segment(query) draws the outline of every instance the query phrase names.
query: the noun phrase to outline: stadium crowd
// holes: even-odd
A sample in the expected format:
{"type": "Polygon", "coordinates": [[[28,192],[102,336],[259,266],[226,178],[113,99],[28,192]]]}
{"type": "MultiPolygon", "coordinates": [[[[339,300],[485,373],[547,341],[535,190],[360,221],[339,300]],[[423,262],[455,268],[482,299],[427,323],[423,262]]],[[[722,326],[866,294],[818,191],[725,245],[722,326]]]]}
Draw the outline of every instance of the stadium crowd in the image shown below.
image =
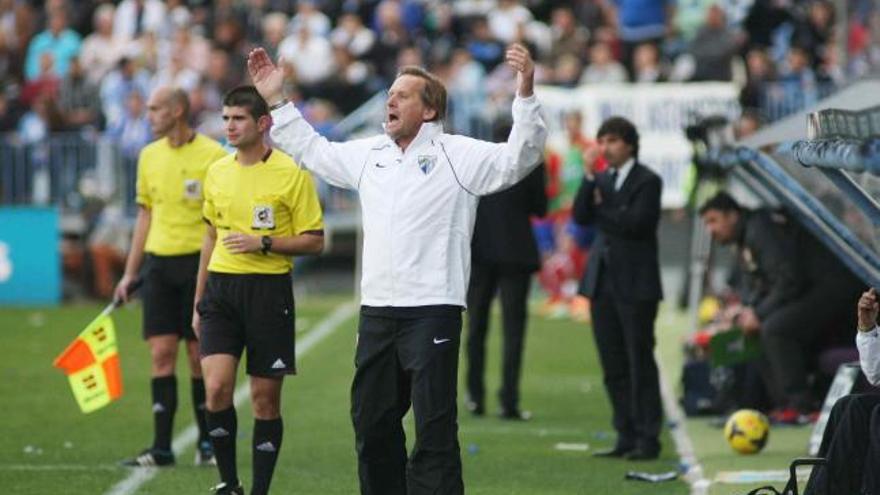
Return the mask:
{"type": "Polygon", "coordinates": [[[399,65],[423,65],[442,76],[450,88],[451,128],[464,134],[474,130],[474,121],[490,121],[507,107],[514,74],[501,63],[504,45],[514,41],[526,42],[537,58],[537,82],[568,87],[583,84],[676,81],[736,81],[743,89],[743,107],[761,108],[766,82],[778,82],[803,91],[867,72],[880,61],[880,15],[869,0],[850,0],[847,34],[837,33],[834,7],[829,0],[597,0],[557,1],[469,0],[452,2],[433,0],[189,0],[48,0],[42,1],[0,0],[0,132],[16,131],[25,142],[39,141],[48,131],[98,129],[114,137],[129,155],[151,139],[145,121],[143,103],[151,87],[175,83],[191,94],[196,128],[219,138],[220,95],[245,79],[243,57],[253,46],[262,46],[286,68],[288,89],[317,129],[333,138],[333,123],[390,83],[399,65]]]}

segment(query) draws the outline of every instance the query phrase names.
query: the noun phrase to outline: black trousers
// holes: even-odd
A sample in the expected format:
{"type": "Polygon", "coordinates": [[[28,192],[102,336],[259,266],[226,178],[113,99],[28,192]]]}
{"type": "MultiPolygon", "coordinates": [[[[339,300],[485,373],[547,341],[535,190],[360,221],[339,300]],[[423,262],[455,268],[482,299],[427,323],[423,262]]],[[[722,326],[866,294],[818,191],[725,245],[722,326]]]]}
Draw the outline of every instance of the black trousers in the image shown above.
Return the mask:
{"type": "Polygon", "coordinates": [[[852,306],[858,295],[841,292],[833,293],[820,286],[811,290],[798,299],[777,309],[762,322],[761,338],[764,355],[762,368],[768,388],[777,406],[795,408],[807,411],[815,408],[808,387],[808,363],[817,356],[816,344],[827,338],[829,329],[840,329],[850,335],[856,323],[852,306]]]}
{"type": "Polygon", "coordinates": [[[503,340],[502,382],[499,394],[502,410],[509,412],[517,411],[519,407],[519,388],[527,315],[527,300],[531,279],[531,273],[518,267],[508,267],[496,265],[473,263],[467,298],[468,308],[469,332],[467,344],[468,367],[467,372],[467,383],[469,399],[478,405],[483,407],[485,400],[485,346],[490,316],[491,302],[499,291],[502,310],[503,340]]]}
{"type": "Polygon", "coordinates": [[[838,400],[833,407],[820,447],[819,456],[827,458],[827,466],[814,469],[804,493],[808,495],[843,495],[880,494],[880,475],[877,471],[877,467],[880,463],[880,395],[874,394],[848,395],[838,400]]]}
{"type": "Polygon", "coordinates": [[[662,409],[658,370],[653,353],[655,345],[654,322],[658,307],[657,301],[624,302],[606,290],[601,290],[601,283],[598,293],[591,302],[591,310],[595,340],[604,376],[604,382],[612,407],[613,425],[618,435],[617,445],[627,449],[637,447],[650,451],[659,450],[660,446],[658,439],[662,424],[662,409]]]}
{"type": "Polygon", "coordinates": [[[463,486],[459,442],[457,438],[457,387],[458,357],[462,323],[460,306],[432,306],[413,308],[362,308],[355,363],[356,369],[351,392],[351,414],[355,432],[361,493],[365,495],[463,494],[463,486]],[[416,437],[411,455],[408,460],[402,421],[411,405],[414,413],[416,437]]]}

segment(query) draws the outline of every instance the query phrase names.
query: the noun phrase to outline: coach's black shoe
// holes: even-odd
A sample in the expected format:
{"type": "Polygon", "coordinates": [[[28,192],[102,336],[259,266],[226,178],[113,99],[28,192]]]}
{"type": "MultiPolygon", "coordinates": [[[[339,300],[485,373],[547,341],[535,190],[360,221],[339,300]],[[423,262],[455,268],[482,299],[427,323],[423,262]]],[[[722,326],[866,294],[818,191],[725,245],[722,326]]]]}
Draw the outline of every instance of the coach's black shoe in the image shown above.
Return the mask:
{"type": "Polygon", "coordinates": [[[468,411],[474,416],[480,417],[485,415],[485,410],[483,404],[467,399],[465,402],[465,406],[468,411]]]}
{"type": "Polygon", "coordinates": [[[632,461],[641,461],[654,460],[658,458],[660,453],[660,448],[645,448],[639,447],[626,454],[626,459],[632,461]]]}
{"type": "Polygon", "coordinates": [[[223,482],[211,488],[211,492],[220,495],[245,495],[244,489],[240,482],[235,487],[229,486],[224,482],[223,482]]]}
{"type": "Polygon", "coordinates": [[[213,446],[209,440],[204,440],[199,442],[196,448],[195,458],[194,462],[196,466],[216,466],[216,461],[213,446]]]}
{"type": "Polygon", "coordinates": [[[600,450],[593,453],[593,457],[618,458],[622,458],[626,456],[632,452],[635,448],[632,446],[618,445],[611,449],[600,450]]]}
{"type": "Polygon", "coordinates": [[[532,413],[529,411],[525,411],[517,409],[502,409],[499,413],[499,418],[503,420],[514,421],[529,421],[532,417],[532,413]]]}
{"type": "Polygon", "coordinates": [[[133,458],[122,461],[122,466],[135,467],[165,467],[175,465],[175,460],[173,452],[151,448],[143,450],[140,454],[133,458]]]}

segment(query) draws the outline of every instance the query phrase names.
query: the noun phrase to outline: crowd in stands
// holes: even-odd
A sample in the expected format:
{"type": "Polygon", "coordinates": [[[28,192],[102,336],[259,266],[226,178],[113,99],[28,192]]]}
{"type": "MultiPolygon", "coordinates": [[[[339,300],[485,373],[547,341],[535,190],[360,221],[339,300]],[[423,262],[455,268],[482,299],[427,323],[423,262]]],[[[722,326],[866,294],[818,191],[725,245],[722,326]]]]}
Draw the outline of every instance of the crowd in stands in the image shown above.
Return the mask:
{"type": "Polygon", "coordinates": [[[433,0],[123,0],[117,2],[94,0],[0,0],[0,131],[17,131],[25,142],[40,140],[48,132],[88,128],[110,133],[130,153],[150,138],[144,124],[144,101],[150,88],[167,82],[183,87],[192,97],[197,128],[220,137],[220,95],[244,80],[245,54],[260,45],[281,62],[288,75],[289,89],[319,128],[329,133],[335,121],[387,86],[401,64],[422,64],[442,76],[448,85],[453,109],[451,126],[461,132],[472,131],[475,119],[492,120],[493,113],[505,111],[514,76],[501,62],[504,45],[516,41],[527,43],[539,61],[538,82],[569,87],[582,84],[676,81],[735,81],[743,87],[743,105],[760,108],[764,82],[777,81],[805,89],[867,72],[880,61],[880,15],[869,0],[850,0],[847,33],[836,33],[835,9],[829,0],[587,0],[564,1],[464,0],[456,2],[433,0]]]}

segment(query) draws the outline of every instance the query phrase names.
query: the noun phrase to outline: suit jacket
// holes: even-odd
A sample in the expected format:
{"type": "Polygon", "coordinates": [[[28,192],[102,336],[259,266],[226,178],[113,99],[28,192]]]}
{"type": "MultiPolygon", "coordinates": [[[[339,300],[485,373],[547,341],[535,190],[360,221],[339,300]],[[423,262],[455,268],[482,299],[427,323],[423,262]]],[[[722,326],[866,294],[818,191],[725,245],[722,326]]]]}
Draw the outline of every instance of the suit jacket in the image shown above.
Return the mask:
{"type": "Polygon", "coordinates": [[[627,301],[659,301],[662,297],[658,253],[657,230],[660,218],[662,181],[658,175],[640,163],[636,163],[626,178],[619,191],[614,191],[613,179],[608,171],[597,174],[594,181],[584,179],[574,202],[573,215],[576,222],[582,225],[595,225],[598,231],[579,292],[588,297],[594,297],[601,277],[604,288],[610,291],[616,299],[627,301]],[[593,203],[594,191],[597,187],[600,191],[604,201],[598,206],[593,203]]]}
{"type": "Polygon", "coordinates": [[[545,168],[541,164],[523,180],[509,189],[480,198],[472,242],[472,260],[474,264],[480,263],[501,264],[531,272],[537,270],[540,266],[539,256],[530,221],[530,216],[545,216],[547,211],[547,199],[545,189],[545,168]]]}

